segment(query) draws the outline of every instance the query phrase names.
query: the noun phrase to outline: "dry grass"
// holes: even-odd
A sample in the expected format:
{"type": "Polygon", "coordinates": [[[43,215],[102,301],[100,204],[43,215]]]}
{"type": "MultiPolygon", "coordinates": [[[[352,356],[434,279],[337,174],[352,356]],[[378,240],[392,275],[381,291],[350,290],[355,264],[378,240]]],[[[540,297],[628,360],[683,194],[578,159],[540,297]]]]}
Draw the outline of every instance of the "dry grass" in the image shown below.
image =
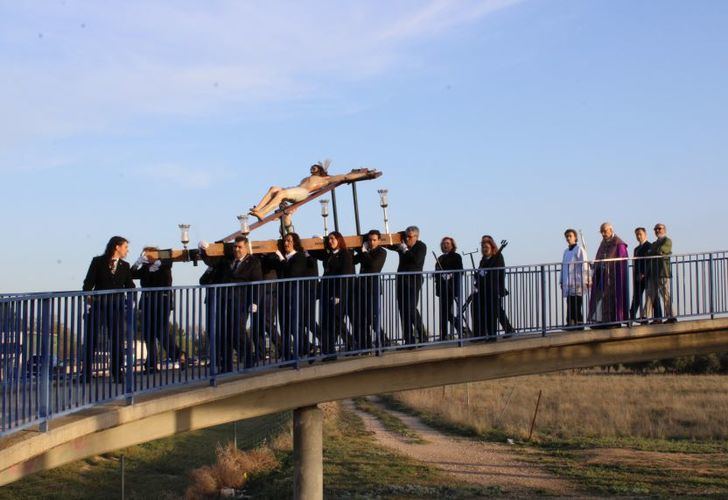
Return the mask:
{"type": "Polygon", "coordinates": [[[404,392],[396,394],[395,398],[410,407],[433,415],[437,418],[456,425],[468,427],[480,434],[487,434],[495,430],[515,438],[527,438],[539,391],[543,392],[534,434],[563,439],[582,437],[630,437],[668,439],[708,439],[723,440],[728,438],[728,376],[611,375],[559,373],[404,392]]]}
{"type": "Polygon", "coordinates": [[[191,484],[188,488],[185,496],[189,499],[216,497],[222,488],[228,488],[241,489],[245,484],[250,476],[275,469],[279,464],[272,450],[267,447],[262,447],[249,451],[242,451],[236,448],[232,442],[224,446],[218,446],[216,451],[217,461],[214,465],[201,467],[190,472],[191,484]]]}

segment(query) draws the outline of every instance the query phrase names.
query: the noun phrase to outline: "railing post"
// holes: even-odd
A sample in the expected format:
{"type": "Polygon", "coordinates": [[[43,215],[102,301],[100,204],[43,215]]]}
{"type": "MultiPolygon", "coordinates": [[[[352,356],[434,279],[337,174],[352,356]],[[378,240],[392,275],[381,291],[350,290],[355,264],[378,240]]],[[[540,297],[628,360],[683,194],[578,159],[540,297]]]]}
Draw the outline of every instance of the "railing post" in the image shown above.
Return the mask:
{"type": "Polygon", "coordinates": [[[209,362],[210,386],[216,386],[216,378],[217,348],[216,343],[217,331],[217,293],[219,289],[214,287],[207,288],[208,314],[207,313],[208,330],[209,362]]]}
{"type": "Polygon", "coordinates": [[[38,375],[40,378],[39,390],[40,388],[39,401],[39,407],[40,431],[45,433],[48,429],[48,424],[50,409],[50,381],[51,377],[50,366],[50,346],[51,324],[51,299],[46,298],[41,300],[41,352],[40,369],[38,375]]]}
{"type": "Polygon", "coordinates": [[[125,331],[126,335],[126,349],[125,388],[126,400],[127,404],[132,404],[134,395],[134,370],[135,362],[134,357],[135,353],[134,334],[135,310],[134,312],[135,296],[134,292],[127,292],[125,308],[126,316],[125,321],[126,327],[125,331]]]}
{"type": "Polygon", "coordinates": [[[546,306],[547,308],[546,291],[546,270],[545,265],[540,265],[541,283],[541,316],[542,336],[546,336],[547,326],[547,313],[546,306]]]}
{"type": "MultiPolygon", "coordinates": [[[[374,315],[373,320],[375,323],[375,331],[377,346],[376,355],[381,357],[383,350],[382,328],[381,324],[382,312],[381,277],[378,275],[374,276],[364,278],[366,279],[373,280],[371,282],[374,289],[370,292],[375,296],[375,307],[373,313],[374,315]]],[[[366,291],[369,292],[368,287],[365,286],[366,291]]]]}
{"type": "Polygon", "coordinates": [[[709,310],[711,319],[714,319],[715,312],[714,279],[714,264],[713,253],[709,253],[709,271],[708,275],[709,283],[708,281],[709,299],[709,310]]]}
{"type": "Polygon", "coordinates": [[[292,319],[293,324],[294,336],[293,340],[294,344],[293,345],[295,366],[297,370],[300,366],[300,358],[301,326],[299,322],[301,301],[299,300],[301,292],[299,285],[302,283],[297,280],[290,283],[293,288],[294,292],[291,298],[293,303],[288,305],[288,307],[295,306],[294,309],[295,313],[292,319]]]}

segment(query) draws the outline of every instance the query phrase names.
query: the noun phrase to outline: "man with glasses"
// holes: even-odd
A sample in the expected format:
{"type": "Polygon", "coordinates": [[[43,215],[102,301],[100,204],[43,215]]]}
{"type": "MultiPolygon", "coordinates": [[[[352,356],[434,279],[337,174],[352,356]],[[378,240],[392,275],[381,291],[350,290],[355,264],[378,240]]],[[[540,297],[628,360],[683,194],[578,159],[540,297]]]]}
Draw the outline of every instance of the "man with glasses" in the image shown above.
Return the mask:
{"type": "MultiPolygon", "coordinates": [[[[672,253],[672,241],[667,235],[665,224],[659,223],[654,226],[654,229],[657,240],[651,244],[648,256],[661,258],[649,259],[648,266],[648,274],[647,295],[645,309],[646,316],[655,318],[655,310],[662,296],[663,308],[667,323],[673,323],[677,321],[673,313],[670,288],[671,288],[671,277],[670,256],[672,253]]],[[[653,322],[659,323],[660,319],[655,319],[653,322]]]]}
{"type": "MultiPolygon", "coordinates": [[[[420,297],[423,280],[422,274],[398,274],[395,281],[398,307],[403,329],[404,340],[406,344],[422,343],[427,341],[427,336],[421,315],[417,308],[420,297]]],[[[397,273],[422,273],[426,256],[427,248],[425,244],[419,240],[419,227],[410,225],[404,232],[404,242],[393,249],[399,253],[399,263],[397,273]]]]}

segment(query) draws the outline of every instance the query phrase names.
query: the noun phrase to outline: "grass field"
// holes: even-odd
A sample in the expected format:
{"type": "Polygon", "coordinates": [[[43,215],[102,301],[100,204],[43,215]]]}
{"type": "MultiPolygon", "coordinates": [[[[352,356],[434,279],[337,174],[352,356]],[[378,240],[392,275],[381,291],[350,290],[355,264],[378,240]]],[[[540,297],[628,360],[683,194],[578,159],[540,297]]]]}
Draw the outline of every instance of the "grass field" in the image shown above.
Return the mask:
{"type": "Polygon", "coordinates": [[[616,438],[633,439],[684,440],[714,441],[719,447],[728,437],[728,376],[626,375],[579,374],[559,373],[396,393],[395,398],[408,406],[431,413],[450,423],[469,428],[479,436],[491,433],[521,439],[527,437],[540,390],[542,394],[534,432],[539,439],[564,440],[575,438],[610,439],[616,438]]]}

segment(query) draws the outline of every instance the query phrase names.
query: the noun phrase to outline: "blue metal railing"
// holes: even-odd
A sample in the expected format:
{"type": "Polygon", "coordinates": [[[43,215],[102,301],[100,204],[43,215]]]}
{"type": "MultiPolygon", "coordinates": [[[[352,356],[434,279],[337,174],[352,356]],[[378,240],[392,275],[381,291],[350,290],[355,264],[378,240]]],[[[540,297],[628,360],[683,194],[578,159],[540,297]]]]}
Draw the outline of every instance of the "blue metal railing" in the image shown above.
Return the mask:
{"type": "Polygon", "coordinates": [[[651,258],[593,261],[562,275],[561,263],[493,269],[308,278],[229,285],[199,286],[112,291],[15,294],[0,297],[0,433],[5,434],[36,424],[44,431],[51,418],[117,398],[132,402],[135,395],[175,385],[204,381],[214,382],[225,375],[334,359],[344,355],[383,354],[389,351],[427,345],[456,345],[511,336],[545,335],[562,330],[617,326],[632,321],[711,318],[728,313],[728,251],[651,258]],[[566,298],[560,282],[576,274],[579,293],[566,298]],[[647,305],[645,296],[658,298],[647,305]],[[638,291],[641,300],[631,301],[638,291]]]}

